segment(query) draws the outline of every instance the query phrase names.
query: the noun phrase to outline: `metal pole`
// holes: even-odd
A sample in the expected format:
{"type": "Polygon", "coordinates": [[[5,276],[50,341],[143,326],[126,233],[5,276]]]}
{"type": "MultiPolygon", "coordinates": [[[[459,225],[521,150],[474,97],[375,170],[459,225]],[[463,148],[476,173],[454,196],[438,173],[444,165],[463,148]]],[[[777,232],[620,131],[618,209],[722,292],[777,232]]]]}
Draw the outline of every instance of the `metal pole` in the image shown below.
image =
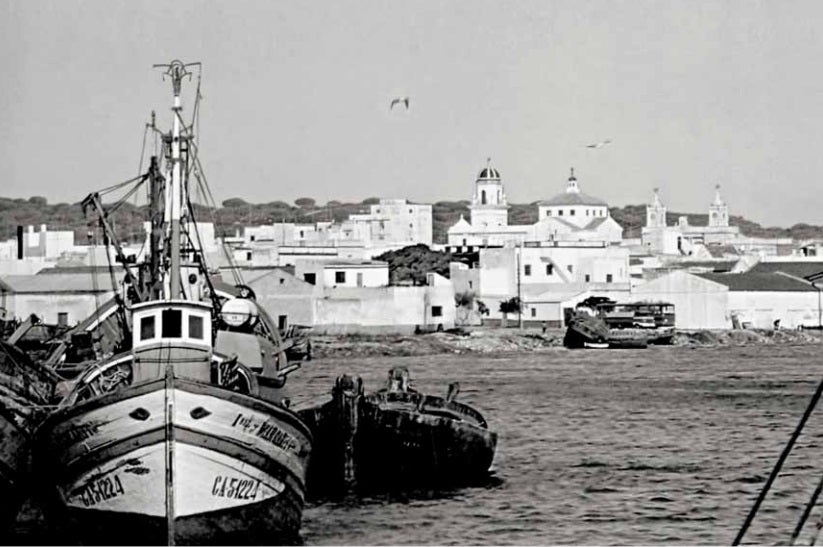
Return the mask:
{"type": "Polygon", "coordinates": [[[739,545],[747,530],[754,518],[761,504],[777,476],[783,464],[791,451],[805,424],[818,402],[823,391],[823,380],[821,380],[811,400],[787,444],[784,448],[776,464],[759,495],[756,501],[746,518],[732,545],[735,546],[739,545]]]}

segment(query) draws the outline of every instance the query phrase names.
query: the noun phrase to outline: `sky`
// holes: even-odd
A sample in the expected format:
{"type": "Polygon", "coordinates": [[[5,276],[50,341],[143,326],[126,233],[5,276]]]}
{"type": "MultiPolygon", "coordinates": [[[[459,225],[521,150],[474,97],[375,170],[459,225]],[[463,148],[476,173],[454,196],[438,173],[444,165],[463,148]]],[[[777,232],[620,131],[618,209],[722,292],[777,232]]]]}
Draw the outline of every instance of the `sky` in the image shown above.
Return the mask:
{"type": "MultiPolygon", "coordinates": [[[[649,202],[655,187],[670,211],[705,213],[718,183],[731,212],[768,225],[823,224],[823,35],[817,28],[823,17],[823,1],[738,0],[560,0],[348,1],[234,0],[230,1],[0,0],[0,197],[48,196],[50,203],[78,201],[88,193],[138,175],[145,124],[155,109],[161,128],[171,127],[171,86],[152,65],[176,60],[202,62],[200,156],[217,202],[234,196],[256,203],[312,197],[319,201],[359,201],[368,197],[404,198],[423,203],[471,198],[476,176],[489,157],[501,174],[510,203],[530,203],[562,192],[572,166],[583,191],[619,206],[649,202]],[[389,108],[392,97],[409,96],[411,108],[389,108]],[[584,145],[608,139],[613,142],[595,150],[584,145]]],[[[184,83],[184,116],[189,117],[195,80],[184,83]]]]}

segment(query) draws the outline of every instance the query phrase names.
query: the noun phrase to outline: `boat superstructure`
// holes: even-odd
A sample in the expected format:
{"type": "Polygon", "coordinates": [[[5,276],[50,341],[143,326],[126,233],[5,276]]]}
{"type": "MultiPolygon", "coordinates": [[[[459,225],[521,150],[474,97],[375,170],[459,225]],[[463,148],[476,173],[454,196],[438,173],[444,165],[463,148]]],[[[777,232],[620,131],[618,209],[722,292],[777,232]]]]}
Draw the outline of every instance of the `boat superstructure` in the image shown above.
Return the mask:
{"type": "MultiPolygon", "coordinates": [[[[150,251],[144,264],[127,270],[123,293],[117,300],[122,337],[107,356],[86,367],[69,384],[60,408],[45,421],[38,432],[41,474],[50,491],[51,507],[62,523],[84,543],[290,543],[298,537],[305,490],[306,471],[312,443],[310,431],[290,409],[282,391],[288,373],[297,367],[283,367],[282,348],[267,315],[252,298],[219,299],[204,264],[188,195],[188,176],[198,169],[191,129],[181,118],[181,85],[194,65],[176,61],[162,66],[173,87],[172,130],[164,136],[165,170],[155,158],[141,181],[149,181],[152,204],[163,203],[163,215],[152,214],[150,251]]],[[[88,202],[101,212],[101,224],[106,224],[105,210],[93,193],[88,202]]]]}

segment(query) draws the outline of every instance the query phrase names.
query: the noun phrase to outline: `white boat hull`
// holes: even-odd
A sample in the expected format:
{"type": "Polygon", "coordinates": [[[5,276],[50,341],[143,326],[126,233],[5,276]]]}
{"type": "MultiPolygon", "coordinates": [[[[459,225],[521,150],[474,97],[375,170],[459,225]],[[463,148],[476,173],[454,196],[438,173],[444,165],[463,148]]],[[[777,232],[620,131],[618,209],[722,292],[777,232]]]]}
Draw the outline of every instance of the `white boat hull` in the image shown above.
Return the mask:
{"type": "Polygon", "coordinates": [[[80,531],[83,543],[100,543],[114,539],[155,543],[210,543],[289,542],[298,535],[304,495],[305,475],[311,440],[307,429],[289,410],[209,385],[171,378],[132,387],[61,412],[46,422],[40,436],[58,508],[64,509],[72,529],[80,531]]]}

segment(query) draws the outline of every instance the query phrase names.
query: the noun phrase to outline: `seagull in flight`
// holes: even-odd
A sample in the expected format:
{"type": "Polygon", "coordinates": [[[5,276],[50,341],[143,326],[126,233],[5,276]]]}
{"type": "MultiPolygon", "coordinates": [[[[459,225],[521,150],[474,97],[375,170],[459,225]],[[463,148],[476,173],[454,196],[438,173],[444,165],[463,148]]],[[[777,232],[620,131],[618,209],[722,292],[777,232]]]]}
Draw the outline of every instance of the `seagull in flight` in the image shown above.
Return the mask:
{"type": "Polygon", "coordinates": [[[603,141],[586,145],[587,148],[593,149],[597,149],[605,146],[611,143],[612,141],[608,139],[603,141]]]}
{"type": "Polygon", "coordinates": [[[390,110],[394,110],[393,109],[395,105],[404,104],[407,111],[409,108],[409,97],[405,96],[407,97],[398,97],[393,99],[390,104],[390,110]]]}

